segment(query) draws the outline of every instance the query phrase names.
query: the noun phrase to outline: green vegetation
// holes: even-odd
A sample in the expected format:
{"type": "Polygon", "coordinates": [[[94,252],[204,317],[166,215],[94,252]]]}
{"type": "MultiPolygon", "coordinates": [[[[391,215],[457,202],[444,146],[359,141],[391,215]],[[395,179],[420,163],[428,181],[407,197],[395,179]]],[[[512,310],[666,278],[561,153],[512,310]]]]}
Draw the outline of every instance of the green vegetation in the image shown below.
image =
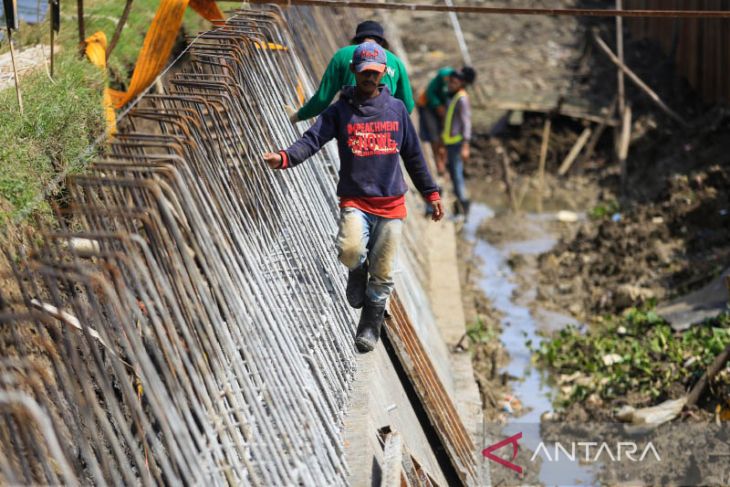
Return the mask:
{"type": "Polygon", "coordinates": [[[90,142],[104,131],[102,103],[103,74],[87,62],[67,53],[59,58],[56,80],[51,84],[45,71],[37,71],[23,78],[23,95],[25,110],[23,117],[18,113],[14,89],[0,90],[0,136],[0,195],[2,203],[0,218],[3,224],[10,218],[30,209],[36,209],[35,199],[39,199],[42,207],[42,191],[58,173],[63,171],[74,172],[82,169],[93,154],[86,154],[90,142]]]}
{"type": "Polygon", "coordinates": [[[682,333],[677,333],[653,311],[631,308],[620,317],[608,318],[599,328],[583,333],[573,326],[562,330],[535,350],[537,361],[553,370],[566,383],[558,400],[564,406],[576,401],[581,401],[594,394],[605,400],[623,397],[631,391],[655,400],[663,398],[672,387],[678,384],[683,387],[694,383],[712,361],[730,342],[730,313],[724,313],[715,318],[696,325],[682,333]]]}
{"type": "Polygon", "coordinates": [[[620,207],[619,203],[615,200],[610,200],[598,203],[595,207],[591,209],[588,213],[589,218],[596,220],[611,216],[619,211],[620,207]]]}
{"type": "Polygon", "coordinates": [[[490,327],[482,317],[478,317],[472,322],[466,325],[466,334],[470,341],[475,344],[492,342],[498,339],[499,333],[495,327],[490,327]]]}
{"type": "MultiPolygon", "coordinates": [[[[44,189],[61,173],[82,171],[98,151],[92,144],[103,133],[105,126],[102,108],[102,96],[105,82],[103,73],[80,56],[75,2],[62,2],[61,30],[56,39],[55,79],[51,81],[43,67],[22,77],[20,81],[25,112],[22,118],[18,111],[14,89],[10,88],[0,91],[0,201],[0,226],[4,226],[9,220],[28,216],[30,211],[48,211],[48,201],[44,189]]],[[[109,62],[109,77],[113,87],[123,88],[129,79],[146,33],[160,0],[135,0],[126,25],[109,62]]],[[[111,0],[85,0],[85,31],[87,37],[100,30],[105,32],[110,42],[126,2],[111,0]]],[[[44,23],[37,25],[23,24],[13,37],[16,51],[35,45],[49,43],[49,18],[44,23]]],[[[184,28],[190,33],[209,27],[208,23],[189,10],[185,15],[184,28]]],[[[0,43],[0,53],[8,51],[9,47],[6,40],[0,43]]]]}

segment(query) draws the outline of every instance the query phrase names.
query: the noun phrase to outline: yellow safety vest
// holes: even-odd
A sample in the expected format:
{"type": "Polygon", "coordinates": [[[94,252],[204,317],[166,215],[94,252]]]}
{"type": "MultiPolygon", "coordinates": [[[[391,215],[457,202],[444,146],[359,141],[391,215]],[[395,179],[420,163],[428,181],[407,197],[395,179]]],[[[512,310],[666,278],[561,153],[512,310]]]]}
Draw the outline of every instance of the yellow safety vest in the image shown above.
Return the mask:
{"type": "Polygon", "coordinates": [[[462,89],[454,95],[449,105],[446,116],[442,136],[443,143],[446,145],[453,145],[459,143],[463,140],[463,134],[451,135],[452,126],[454,113],[458,102],[460,99],[467,96],[466,91],[462,89]]]}

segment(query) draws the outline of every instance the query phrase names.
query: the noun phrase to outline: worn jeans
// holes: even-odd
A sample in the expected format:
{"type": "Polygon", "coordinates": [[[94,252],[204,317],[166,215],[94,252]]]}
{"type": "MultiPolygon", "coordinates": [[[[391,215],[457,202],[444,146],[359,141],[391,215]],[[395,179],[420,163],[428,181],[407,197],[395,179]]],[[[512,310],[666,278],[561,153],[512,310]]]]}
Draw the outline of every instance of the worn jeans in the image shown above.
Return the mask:
{"type": "Polygon", "coordinates": [[[461,151],[463,143],[459,143],[446,146],[447,156],[447,165],[451,180],[452,180],[455,195],[462,207],[466,209],[468,206],[469,202],[466,191],[463,167],[463,161],[461,155],[461,151]]]}
{"type": "Polygon", "coordinates": [[[368,260],[369,277],[366,294],[368,300],[375,303],[384,304],[392,292],[394,285],[394,274],[397,254],[402,232],[403,220],[385,218],[366,213],[356,208],[346,207],[341,209],[339,232],[337,239],[337,248],[339,260],[351,271],[361,266],[368,260]]]}

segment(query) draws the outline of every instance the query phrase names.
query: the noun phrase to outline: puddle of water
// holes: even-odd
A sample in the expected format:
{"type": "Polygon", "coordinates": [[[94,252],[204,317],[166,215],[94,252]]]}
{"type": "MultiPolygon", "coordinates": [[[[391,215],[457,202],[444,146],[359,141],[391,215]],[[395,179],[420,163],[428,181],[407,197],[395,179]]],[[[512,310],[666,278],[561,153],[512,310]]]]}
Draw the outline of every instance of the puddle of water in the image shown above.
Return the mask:
{"type": "MultiPolygon", "coordinates": [[[[526,224],[536,227],[537,231],[529,240],[505,243],[497,247],[477,237],[477,229],[484,220],[494,217],[494,211],[486,205],[474,203],[464,227],[467,237],[475,243],[474,252],[482,260],[480,286],[495,308],[502,313],[502,331],[501,339],[510,357],[510,363],[501,371],[520,379],[511,383],[513,395],[521,401],[525,413],[518,418],[510,417],[502,433],[506,437],[523,432],[522,444],[534,452],[540,443],[540,418],[542,414],[553,410],[551,402],[553,391],[546,381],[545,375],[532,366],[531,353],[525,342],[530,339],[536,347],[542,340],[538,330],[549,331],[559,329],[569,323],[577,323],[571,318],[555,312],[539,308],[532,313],[529,306],[535,295],[535,289],[529,289],[519,296],[515,275],[507,262],[511,254],[534,255],[549,251],[557,241],[540,226],[552,215],[527,215],[526,224]]],[[[565,478],[574,478],[574,485],[592,485],[596,478],[591,467],[569,462],[542,462],[539,478],[544,485],[565,485],[565,478]]],[[[545,443],[550,449],[552,444],[545,443]]]]}

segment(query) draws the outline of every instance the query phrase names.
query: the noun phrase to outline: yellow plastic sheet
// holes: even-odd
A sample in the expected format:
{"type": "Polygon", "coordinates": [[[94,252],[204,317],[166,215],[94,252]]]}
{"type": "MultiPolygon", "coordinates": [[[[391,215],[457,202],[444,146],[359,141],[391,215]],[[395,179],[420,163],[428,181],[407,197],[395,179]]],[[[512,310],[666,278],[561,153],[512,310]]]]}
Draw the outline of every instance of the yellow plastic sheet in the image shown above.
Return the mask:
{"type": "MultiPolygon", "coordinates": [[[[92,64],[100,68],[105,70],[106,66],[106,57],[107,39],[104,32],[99,31],[89,37],[85,41],[85,54],[92,64]]],[[[105,88],[103,98],[103,104],[105,113],[105,117],[107,124],[108,132],[111,136],[116,133],[116,116],[113,104],[108,88],[105,88]]]]}
{"type": "Polygon", "coordinates": [[[114,106],[120,108],[144,91],[157,77],[167,63],[183,19],[183,15],[188,5],[206,19],[215,23],[223,22],[224,17],[214,0],[162,0],[148,31],[146,35],[127,91],[108,90],[114,106]]]}

